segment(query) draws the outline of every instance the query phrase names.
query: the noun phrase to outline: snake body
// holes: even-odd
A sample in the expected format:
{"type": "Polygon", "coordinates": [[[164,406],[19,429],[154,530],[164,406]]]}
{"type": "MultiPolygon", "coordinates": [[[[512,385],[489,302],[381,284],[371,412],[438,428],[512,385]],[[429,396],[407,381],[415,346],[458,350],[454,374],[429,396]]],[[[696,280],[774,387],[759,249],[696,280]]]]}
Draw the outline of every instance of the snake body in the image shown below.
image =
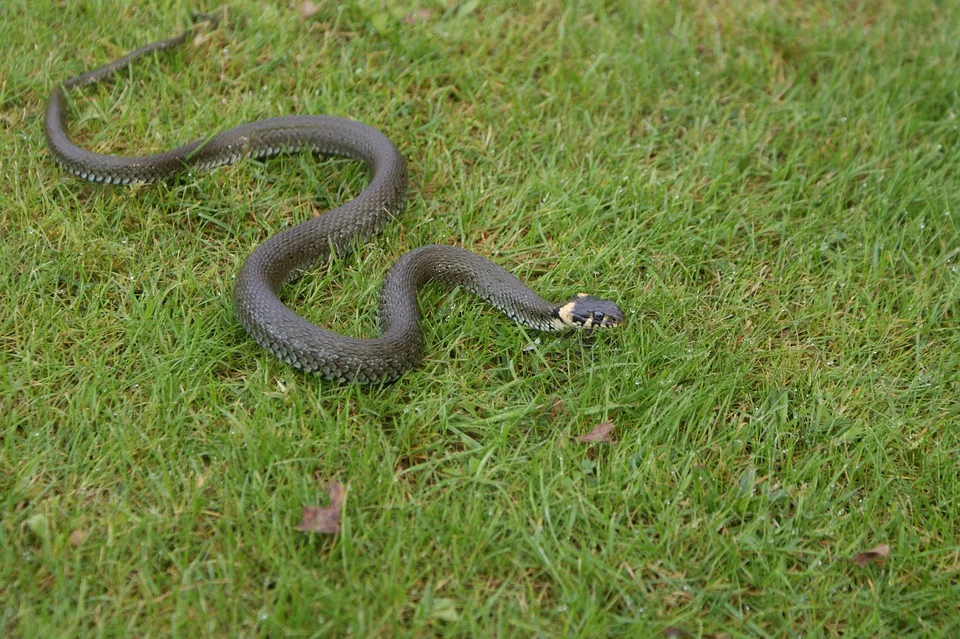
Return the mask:
{"type": "Polygon", "coordinates": [[[624,317],[617,305],[583,293],[561,305],[547,302],[498,265],[471,252],[452,246],[424,246],[404,254],[387,273],[380,295],[380,336],[372,339],[350,338],[318,327],[289,310],[277,296],[282,286],[315,264],[348,251],[359,240],[370,238],[403,209],[409,180],[403,157],[388,137],[367,125],[339,117],[306,115],[271,118],[244,124],[159,154],[143,156],[116,156],[89,152],[72,143],[67,134],[65,91],[100,81],[140,57],[182,44],[194,30],[188,30],[179,36],[144,46],[106,65],[70,79],[53,89],[46,111],[45,132],[48,146],[57,163],[73,174],[90,181],[118,184],[153,183],[188,169],[208,169],[249,157],[261,158],[307,150],[315,154],[348,157],[365,163],[372,176],[368,186],[354,199],[330,211],[274,235],[254,250],[237,274],[233,306],[240,323],[259,344],[293,367],[337,380],[382,383],[392,381],[419,362],[422,340],[416,296],[419,286],[436,279],[468,289],[522,325],[545,331],[616,326],[624,317]]]}

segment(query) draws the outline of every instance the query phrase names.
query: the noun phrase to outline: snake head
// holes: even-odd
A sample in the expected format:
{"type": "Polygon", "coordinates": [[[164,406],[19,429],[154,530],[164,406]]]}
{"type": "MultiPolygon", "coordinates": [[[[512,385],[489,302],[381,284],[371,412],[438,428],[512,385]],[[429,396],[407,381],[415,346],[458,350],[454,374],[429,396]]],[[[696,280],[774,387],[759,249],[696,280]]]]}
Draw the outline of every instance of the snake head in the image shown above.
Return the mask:
{"type": "Polygon", "coordinates": [[[615,327],[621,324],[625,318],[623,311],[614,303],[581,292],[576,297],[557,308],[556,313],[561,328],[565,329],[574,328],[589,330],[597,328],[606,328],[615,327]]]}

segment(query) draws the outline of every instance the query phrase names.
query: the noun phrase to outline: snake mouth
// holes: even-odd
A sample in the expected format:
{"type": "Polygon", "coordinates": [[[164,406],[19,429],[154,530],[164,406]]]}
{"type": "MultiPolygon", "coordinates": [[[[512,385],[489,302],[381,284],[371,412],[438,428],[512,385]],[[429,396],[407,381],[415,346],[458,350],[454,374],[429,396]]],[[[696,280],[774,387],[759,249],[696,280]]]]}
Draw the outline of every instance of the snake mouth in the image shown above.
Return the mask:
{"type": "Polygon", "coordinates": [[[621,326],[625,321],[623,315],[617,317],[605,316],[603,320],[598,324],[594,323],[593,328],[616,328],[621,326]]]}

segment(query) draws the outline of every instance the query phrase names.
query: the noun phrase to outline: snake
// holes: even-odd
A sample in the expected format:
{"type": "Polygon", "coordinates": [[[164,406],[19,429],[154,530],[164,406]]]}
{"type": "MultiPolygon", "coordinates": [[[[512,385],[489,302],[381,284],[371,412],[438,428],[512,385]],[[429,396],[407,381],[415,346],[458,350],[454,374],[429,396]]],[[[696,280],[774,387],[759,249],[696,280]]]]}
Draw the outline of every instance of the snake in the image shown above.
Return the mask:
{"type": "Polygon", "coordinates": [[[86,181],[124,185],[157,183],[185,171],[211,169],[247,158],[260,159],[308,151],[317,156],[336,156],[363,162],[371,176],[365,188],[351,201],[272,235],[252,251],[236,275],[233,302],[235,317],[255,342],[292,367],[333,380],[371,384],[390,383],[421,362],[423,341],[417,292],[425,283],[437,281],[470,291],[520,325],[547,332],[614,327],[624,322],[624,312],[614,303],[583,292],[562,303],[549,303],[503,268],[484,257],[455,246],[426,245],[403,254],[387,272],[379,295],[379,336],[371,339],[345,336],[313,324],[287,307],[280,299],[281,288],[314,266],[348,253],[400,214],[406,202],[409,178],[404,158],[390,139],[375,128],[346,118],[322,115],[294,115],[259,120],[237,126],[153,155],[125,156],[96,153],[75,145],[68,136],[66,92],[97,83],[142,57],[179,46],[205,25],[217,28],[215,16],[194,15],[195,24],[180,35],[143,46],[103,66],[65,80],[53,88],[47,104],[44,127],[47,145],[57,165],[86,181]]]}

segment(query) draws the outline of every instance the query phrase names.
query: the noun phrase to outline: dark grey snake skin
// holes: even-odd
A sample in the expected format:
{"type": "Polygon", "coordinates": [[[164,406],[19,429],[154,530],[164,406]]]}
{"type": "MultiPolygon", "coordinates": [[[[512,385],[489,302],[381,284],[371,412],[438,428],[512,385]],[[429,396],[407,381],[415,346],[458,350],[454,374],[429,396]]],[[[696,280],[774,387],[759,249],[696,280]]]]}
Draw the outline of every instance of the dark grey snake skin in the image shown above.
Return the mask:
{"type": "Polygon", "coordinates": [[[45,132],[49,149],[59,165],[85,180],[116,184],[153,183],[188,169],[209,169],[248,157],[263,158],[310,149],[314,154],[342,156],[363,161],[373,177],[361,195],[335,209],[270,237],[249,256],[237,277],[234,300],[236,316],[250,335],[269,351],[292,366],[331,379],[378,383],[393,381],[419,362],[422,339],[416,295],[421,284],[436,279],[469,289],[522,325],[545,331],[618,325],[624,316],[615,304],[582,294],[563,304],[552,304],[539,297],[508,272],[488,260],[459,248],[448,246],[423,246],[402,256],[388,272],[380,296],[381,337],[373,339],[350,338],[317,327],[288,309],[277,296],[281,287],[309,267],[349,250],[357,241],[371,237],[403,209],[409,179],[403,158],[388,137],[371,127],[347,119],[325,116],[297,116],[273,118],[244,124],[160,154],[135,157],[114,156],[89,152],[73,144],[67,134],[64,90],[98,82],[141,56],[182,44],[194,31],[190,30],[177,37],[147,45],[111,63],[68,80],[53,89],[46,111],[45,132]]]}

